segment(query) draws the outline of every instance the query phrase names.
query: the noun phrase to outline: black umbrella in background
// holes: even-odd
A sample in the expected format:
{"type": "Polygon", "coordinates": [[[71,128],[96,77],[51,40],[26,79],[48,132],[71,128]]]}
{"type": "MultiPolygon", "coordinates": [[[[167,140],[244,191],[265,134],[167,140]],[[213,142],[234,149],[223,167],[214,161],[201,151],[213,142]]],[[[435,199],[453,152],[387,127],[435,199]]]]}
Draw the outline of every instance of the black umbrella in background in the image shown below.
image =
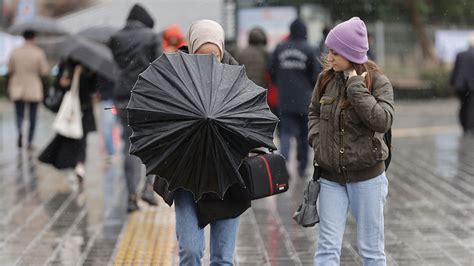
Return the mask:
{"type": "Polygon", "coordinates": [[[251,149],[258,147],[276,148],[273,143],[273,134],[278,120],[271,112],[266,101],[266,90],[258,86],[248,79],[243,66],[233,66],[219,63],[213,55],[190,55],[180,52],[172,54],[164,54],[156,60],[141,74],[132,90],[130,102],[127,107],[130,125],[133,130],[130,153],[139,157],[146,166],[148,174],[156,174],[167,180],[170,191],[183,187],[194,193],[194,198],[198,200],[206,193],[214,193],[222,198],[227,189],[234,184],[243,182],[238,170],[241,161],[251,149]]]}
{"type": "Polygon", "coordinates": [[[67,35],[68,31],[60,25],[55,19],[44,17],[35,17],[35,18],[28,20],[20,22],[14,24],[8,28],[8,33],[16,35],[21,35],[27,30],[31,30],[35,32],[40,35],[67,35]]]}
{"type": "Polygon", "coordinates": [[[93,41],[98,42],[103,44],[108,43],[112,35],[116,33],[119,29],[111,26],[92,26],[94,27],[87,28],[82,30],[77,33],[77,35],[93,41]]]}
{"type": "Polygon", "coordinates": [[[62,58],[71,58],[104,77],[110,80],[115,80],[119,72],[113,57],[112,53],[108,47],[102,44],[97,43],[78,36],[71,36],[62,43],[62,58]]]}

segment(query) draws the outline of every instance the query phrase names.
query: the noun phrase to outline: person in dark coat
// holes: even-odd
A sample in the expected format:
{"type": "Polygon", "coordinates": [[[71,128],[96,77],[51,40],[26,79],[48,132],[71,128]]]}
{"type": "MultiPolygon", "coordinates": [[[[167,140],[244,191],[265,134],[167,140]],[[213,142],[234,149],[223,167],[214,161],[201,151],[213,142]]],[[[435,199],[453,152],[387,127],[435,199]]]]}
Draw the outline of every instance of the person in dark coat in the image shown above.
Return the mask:
{"type": "MultiPolygon", "coordinates": [[[[111,37],[110,46],[115,60],[121,71],[120,77],[116,83],[115,88],[115,97],[116,105],[119,111],[119,117],[123,127],[122,138],[124,145],[124,168],[125,176],[128,192],[128,212],[132,212],[139,209],[137,201],[138,199],[137,187],[140,182],[142,171],[142,166],[138,158],[129,154],[130,142],[129,138],[133,132],[128,126],[128,121],[125,109],[130,98],[130,93],[140,73],[144,71],[149,65],[153,61],[161,55],[160,51],[161,47],[158,35],[153,32],[154,21],[150,14],[140,5],[135,4],[132,8],[127,19],[126,26],[111,37]]],[[[141,198],[152,206],[158,204],[153,191],[153,183],[154,177],[150,175],[146,179],[146,183],[141,198]]]]}
{"type": "MultiPolygon", "coordinates": [[[[170,205],[175,204],[176,224],[176,234],[179,246],[180,265],[201,265],[201,260],[203,256],[205,247],[204,234],[204,227],[210,223],[210,255],[210,265],[232,265],[239,222],[239,216],[250,207],[250,201],[233,200],[231,193],[227,192],[222,200],[212,193],[205,194],[197,203],[192,193],[184,189],[168,190],[168,182],[163,178],[157,176],[154,186],[157,193],[170,205]]],[[[224,30],[217,22],[209,20],[198,20],[191,25],[188,33],[189,47],[183,47],[179,50],[193,54],[214,54],[223,64],[238,65],[237,61],[224,49],[224,30]]]]}
{"type": "Polygon", "coordinates": [[[66,91],[70,89],[72,83],[73,75],[77,67],[82,68],[80,73],[79,84],[79,97],[82,114],[82,120],[83,136],[80,140],[71,139],[58,135],[52,141],[39,156],[40,161],[51,164],[57,168],[62,169],[74,167],[75,173],[80,183],[82,182],[85,176],[85,168],[84,164],[86,160],[87,140],[88,133],[96,131],[96,126],[93,108],[93,97],[96,92],[97,77],[96,73],[72,59],[67,59],[59,63],[59,72],[53,84],[57,89],[61,89],[66,91]]]}
{"type": "Polygon", "coordinates": [[[302,20],[297,19],[290,25],[290,35],[288,40],[281,43],[276,47],[272,55],[270,68],[272,80],[275,82],[278,89],[278,96],[279,102],[278,106],[280,114],[280,126],[281,130],[280,137],[282,155],[287,159],[290,148],[290,139],[295,136],[297,144],[298,174],[303,178],[308,162],[308,154],[309,146],[307,140],[308,131],[307,124],[308,120],[307,115],[313,89],[317,76],[316,59],[315,50],[307,43],[307,30],[306,26],[302,20]]]}
{"type": "Polygon", "coordinates": [[[462,127],[465,134],[474,134],[474,35],[471,35],[469,39],[469,48],[465,51],[459,53],[456,57],[454,68],[451,76],[450,83],[455,90],[461,104],[459,114],[459,119],[462,127]]]}
{"type": "Polygon", "coordinates": [[[249,32],[248,43],[247,47],[237,52],[235,56],[237,61],[241,64],[245,66],[248,78],[254,82],[258,85],[264,88],[268,88],[268,81],[265,77],[265,73],[267,69],[269,58],[269,56],[266,50],[267,38],[264,30],[259,27],[255,27],[249,32]]]}

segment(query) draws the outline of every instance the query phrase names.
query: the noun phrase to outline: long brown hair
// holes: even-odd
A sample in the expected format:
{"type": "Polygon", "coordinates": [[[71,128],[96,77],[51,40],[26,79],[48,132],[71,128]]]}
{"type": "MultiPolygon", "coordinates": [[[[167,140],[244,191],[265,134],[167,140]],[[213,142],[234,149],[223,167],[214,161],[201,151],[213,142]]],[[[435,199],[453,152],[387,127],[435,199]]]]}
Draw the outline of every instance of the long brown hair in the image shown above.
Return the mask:
{"type": "MultiPolygon", "coordinates": [[[[335,77],[336,73],[332,68],[329,63],[327,59],[327,55],[323,55],[321,58],[321,62],[323,63],[323,69],[317,89],[318,97],[318,101],[323,96],[330,81],[335,77]]],[[[365,82],[366,86],[371,93],[373,80],[375,73],[380,73],[381,71],[377,64],[369,59],[368,61],[362,64],[351,63],[357,74],[360,75],[364,72],[367,72],[367,75],[365,77],[365,82]]],[[[341,107],[344,109],[351,107],[350,101],[346,97],[346,95],[344,95],[345,98],[343,102],[341,107]]]]}

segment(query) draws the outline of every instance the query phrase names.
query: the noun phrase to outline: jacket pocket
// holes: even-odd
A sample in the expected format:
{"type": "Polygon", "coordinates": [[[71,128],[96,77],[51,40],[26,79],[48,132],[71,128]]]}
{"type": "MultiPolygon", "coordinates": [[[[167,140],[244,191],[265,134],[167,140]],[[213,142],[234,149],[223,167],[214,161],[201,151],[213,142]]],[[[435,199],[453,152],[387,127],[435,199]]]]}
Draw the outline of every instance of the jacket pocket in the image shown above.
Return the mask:
{"type": "Polygon", "coordinates": [[[332,104],[335,102],[336,98],[331,96],[323,96],[320,100],[320,118],[325,120],[329,120],[331,113],[332,108],[332,104]]]}

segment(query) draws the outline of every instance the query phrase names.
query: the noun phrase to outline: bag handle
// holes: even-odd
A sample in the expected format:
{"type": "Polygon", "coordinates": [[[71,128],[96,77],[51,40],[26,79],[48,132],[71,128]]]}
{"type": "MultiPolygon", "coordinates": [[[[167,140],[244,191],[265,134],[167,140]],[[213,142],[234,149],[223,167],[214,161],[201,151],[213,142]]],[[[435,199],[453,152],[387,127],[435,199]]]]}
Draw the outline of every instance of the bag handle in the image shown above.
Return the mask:
{"type": "Polygon", "coordinates": [[[265,154],[274,153],[274,150],[273,149],[269,149],[268,148],[269,152],[266,152],[266,151],[259,148],[255,148],[253,149],[252,149],[248,152],[251,153],[255,153],[261,155],[261,154],[265,154]]]}
{"type": "Polygon", "coordinates": [[[82,67],[82,66],[77,65],[74,69],[74,71],[70,90],[72,94],[79,95],[80,80],[80,76],[83,68],[82,67]]]}

